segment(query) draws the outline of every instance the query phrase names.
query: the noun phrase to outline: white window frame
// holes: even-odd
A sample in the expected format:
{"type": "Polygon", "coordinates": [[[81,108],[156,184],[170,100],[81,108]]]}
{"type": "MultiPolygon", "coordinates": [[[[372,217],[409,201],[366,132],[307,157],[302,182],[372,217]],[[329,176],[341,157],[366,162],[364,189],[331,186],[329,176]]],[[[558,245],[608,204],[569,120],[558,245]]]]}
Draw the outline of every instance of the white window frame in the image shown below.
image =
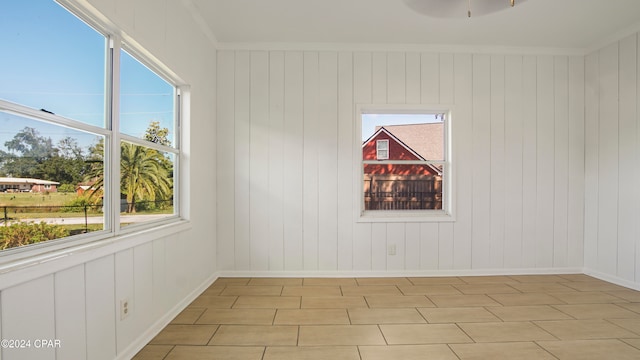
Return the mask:
{"type": "Polygon", "coordinates": [[[25,246],[7,249],[0,252],[0,273],[42,263],[88,249],[110,244],[116,241],[133,241],[130,235],[145,234],[142,238],[148,238],[149,231],[173,232],[188,228],[188,209],[185,205],[187,201],[181,179],[187,174],[183,165],[185,136],[182,132],[182,122],[188,121],[189,111],[190,88],[174,73],[151,55],[138,44],[99,14],[79,6],[75,0],[55,0],[67,10],[106,38],[106,75],[105,90],[107,123],[104,128],[0,99],[0,110],[55,125],[104,136],[105,195],[104,214],[104,230],[95,231],[25,246]],[[119,133],[119,60],[122,48],[175,88],[174,146],[165,146],[119,133]],[[174,213],[161,219],[148,221],[123,227],[120,226],[120,144],[122,140],[157,150],[174,154],[173,199],[174,213]],[[167,231],[169,225],[173,230],[167,231]]]}
{"type": "MultiPolygon", "coordinates": [[[[453,110],[453,106],[433,105],[401,105],[379,104],[357,104],[355,108],[353,160],[354,177],[354,217],[357,222],[444,222],[455,221],[454,210],[454,190],[455,178],[453,151],[453,143],[451,133],[451,126],[453,110]],[[422,210],[365,210],[363,185],[364,181],[364,173],[363,168],[365,163],[374,163],[378,160],[363,160],[362,151],[362,116],[369,114],[444,114],[444,161],[432,161],[428,159],[430,164],[443,164],[443,175],[442,188],[443,192],[442,209],[432,210],[428,209],[422,210]]],[[[401,164],[425,164],[424,161],[404,161],[396,161],[401,164]]]]}
{"type": "Polygon", "coordinates": [[[383,140],[377,140],[376,143],[376,159],[379,160],[388,160],[389,158],[389,142],[388,138],[383,140]],[[381,152],[384,152],[385,156],[381,156],[381,152]],[[380,146],[382,145],[386,145],[384,147],[380,146]]]}

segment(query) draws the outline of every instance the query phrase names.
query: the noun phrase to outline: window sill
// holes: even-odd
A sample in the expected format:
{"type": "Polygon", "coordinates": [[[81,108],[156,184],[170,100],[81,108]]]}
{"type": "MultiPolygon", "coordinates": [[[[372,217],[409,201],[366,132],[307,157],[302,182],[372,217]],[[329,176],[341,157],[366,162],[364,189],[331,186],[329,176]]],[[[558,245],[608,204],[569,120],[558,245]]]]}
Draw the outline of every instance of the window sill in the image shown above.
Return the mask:
{"type": "Polygon", "coordinates": [[[383,222],[387,223],[400,222],[451,222],[455,221],[455,217],[451,214],[444,211],[439,211],[435,210],[431,211],[411,210],[406,210],[402,211],[365,211],[358,217],[357,222],[362,223],[372,223],[383,222]]]}

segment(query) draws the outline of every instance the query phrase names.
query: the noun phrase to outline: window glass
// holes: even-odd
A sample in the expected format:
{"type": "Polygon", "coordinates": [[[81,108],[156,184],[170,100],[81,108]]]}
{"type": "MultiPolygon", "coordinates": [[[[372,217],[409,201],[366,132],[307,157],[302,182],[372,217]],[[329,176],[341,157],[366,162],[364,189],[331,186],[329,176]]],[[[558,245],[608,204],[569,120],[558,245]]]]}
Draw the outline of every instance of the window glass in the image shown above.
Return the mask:
{"type": "Polygon", "coordinates": [[[2,56],[0,56],[0,99],[9,101],[37,109],[42,109],[69,118],[100,127],[105,127],[105,60],[106,38],[53,1],[49,0],[31,0],[27,1],[2,1],[0,12],[0,44],[2,44],[2,56]]]}
{"type": "Polygon", "coordinates": [[[362,177],[363,211],[394,210],[443,210],[443,180],[446,172],[445,139],[445,115],[432,113],[392,114],[374,114],[362,114],[362,177]]]}
{"type": "Polygon", "coordinates": [[[166,81],[123,50],[121,54],[120,99],[120,131],[125,134],[169,146],[175,146],[175,135],[174,126],[175,113],[174,109],[175,99],[175,87],[166,82],[166,81]],[[155,127],[156,131],[149,132],[149,127],[155,127]]]}

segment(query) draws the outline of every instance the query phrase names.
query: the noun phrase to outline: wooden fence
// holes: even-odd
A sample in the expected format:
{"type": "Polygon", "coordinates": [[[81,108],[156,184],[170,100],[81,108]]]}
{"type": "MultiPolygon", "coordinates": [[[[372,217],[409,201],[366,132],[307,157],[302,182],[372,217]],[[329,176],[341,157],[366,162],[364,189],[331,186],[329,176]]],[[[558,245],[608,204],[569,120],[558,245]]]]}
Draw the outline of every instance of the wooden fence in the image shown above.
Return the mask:
{"type": "Polygon", "coordinates": [[[364,194],[365,210],[405,210],[442,209],[442,180],[441,176],[426,175],[376,175],[364,174],[364,194]]]}

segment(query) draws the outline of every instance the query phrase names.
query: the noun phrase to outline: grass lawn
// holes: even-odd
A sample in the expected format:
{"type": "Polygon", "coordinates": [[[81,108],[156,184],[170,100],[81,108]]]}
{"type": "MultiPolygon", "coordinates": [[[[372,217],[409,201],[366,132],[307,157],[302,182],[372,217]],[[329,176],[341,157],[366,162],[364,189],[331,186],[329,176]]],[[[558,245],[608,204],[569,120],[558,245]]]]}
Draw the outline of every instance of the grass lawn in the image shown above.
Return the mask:
{"type": "Polygon", "coordinates": [[[61,206],[77,197],[76,193],[65,193],[55,192],[47,195],[40,193],[0,193],[0,206],[61,206]]]}

